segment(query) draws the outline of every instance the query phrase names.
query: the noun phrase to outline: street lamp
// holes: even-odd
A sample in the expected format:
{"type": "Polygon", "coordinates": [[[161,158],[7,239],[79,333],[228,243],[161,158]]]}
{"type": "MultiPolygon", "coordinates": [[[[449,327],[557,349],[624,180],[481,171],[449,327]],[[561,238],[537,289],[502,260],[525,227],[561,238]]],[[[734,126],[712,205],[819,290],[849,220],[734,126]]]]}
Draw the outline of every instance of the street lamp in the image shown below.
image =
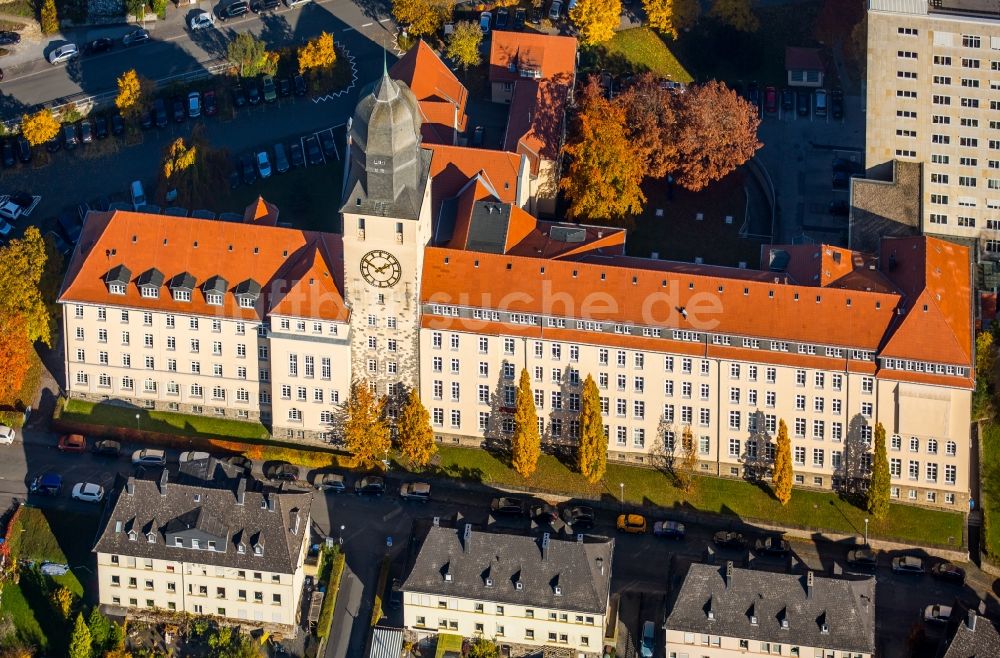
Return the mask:
{"type": "Polygon", "coordinates": [[[867,548],[868,544],[868,530],[869,518],[865,518],[864,520],[865,524],[865,545],[867,548]]]}
{"type": "Polygon", "coordinates": [[[137,431],[141,431],[140,420],[141,417],[139,413],[136,413],[135,416],[137,423],[137,431]]]}
{"type": "Polygon", "coordinates": [[[624,484],[622,481],[620,484],[620,506],[623,511],[624,508],[624,484]]]}
{"type": "Polygon", "coordinates": [[[339,532],[338,543],[343,546],[343,533],[345,529],[345,525],[341,524],[339,528],[339,532]]]}

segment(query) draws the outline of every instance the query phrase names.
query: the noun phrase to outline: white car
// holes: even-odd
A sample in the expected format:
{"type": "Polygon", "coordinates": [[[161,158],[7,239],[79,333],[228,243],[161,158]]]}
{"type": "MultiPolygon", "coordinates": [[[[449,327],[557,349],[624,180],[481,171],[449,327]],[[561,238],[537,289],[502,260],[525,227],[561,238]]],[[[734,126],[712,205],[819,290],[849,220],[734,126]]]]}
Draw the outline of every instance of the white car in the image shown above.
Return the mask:
{"type": "Polygon", "coordinates": [[[98,503],[102,501],[105,493],[102,486],[92,483],[79,483],[74,486],[71,495],[72,499],[81,501],[98,503]]]}
{"type": "Polygon", "coordinates": [[[79,56],[79,51],[76,44],[70,43],[58,47],[51,52],[48,56],[49,63],[53,65],[64,63],[79,56]]]}
{"type": "Polygon", "coordinates": [[[12,225],[8,223],[2,219],[0,219],[0,236],[5,237],[10,234],[13,229],[12,225]]]}
{"type": "Polygon", "coordinates": [[[183,463],[202,460],[210,458],[210,454],[206,452],[196,451],[185,451],[179,455],[179,462],[183,463]]]}
{"type": "Polygon", "coordinates": [[[261,178],[265,179],[271,176],[272,172],[269,156],[267,151],[262,150],[257,153],[256,156],[257,167],[261,178]]]}
{"type": "Polygon", "coordinates": [[[487,11],[483,11],[480,16],[479,26],[484,35],[488,34],[490,30],[492,18],[492,14],[487,11]]]}
{"type": "Polygon", "coordinates": [[[211,13],[203,11],[191,18],[189,22],[189,26],[191,30],[197,30],[206,28],[210,28],[214,26],[215,18],[211,13]]]}
{"type": "Polygon", "coordinates": [[[0,444],[7,445],[12,445],[16,437],[15,430],[7,426],[0,425],[0,444]]]}
{"type": "Polygon", "coordinates": [[[141,449],[134,452],[132,456],[132,464],[139,466],[164,466],[166,463],[165,451],[157,449],[141,449]]]}
{"type": "Polygon", "coordinates": [[[0,206],[0,217],[11,222],[15,222],[20,218],[24,211],[24,208],[15,202],[8,200],[0,206]]]}

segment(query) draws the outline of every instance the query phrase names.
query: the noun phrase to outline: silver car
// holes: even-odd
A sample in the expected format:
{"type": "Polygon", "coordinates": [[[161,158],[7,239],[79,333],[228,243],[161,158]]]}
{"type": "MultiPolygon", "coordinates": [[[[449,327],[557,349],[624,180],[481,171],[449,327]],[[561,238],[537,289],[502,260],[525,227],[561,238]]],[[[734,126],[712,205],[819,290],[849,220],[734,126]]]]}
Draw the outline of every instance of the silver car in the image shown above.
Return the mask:
{"type": "Polygon", "coordinates": [[[132,456],[132,464],[138,466],[164,466],[166,463],[165,451],[157,449],[142,449],[134,452],[132,456]]]}
{"type": "Polygon", "coordinates": [[[79,56],[79,52],[76,44],[70,43],[58,47],[51,52],[48,57],[49,63],[53,65],[64,63],[79,56]]]}

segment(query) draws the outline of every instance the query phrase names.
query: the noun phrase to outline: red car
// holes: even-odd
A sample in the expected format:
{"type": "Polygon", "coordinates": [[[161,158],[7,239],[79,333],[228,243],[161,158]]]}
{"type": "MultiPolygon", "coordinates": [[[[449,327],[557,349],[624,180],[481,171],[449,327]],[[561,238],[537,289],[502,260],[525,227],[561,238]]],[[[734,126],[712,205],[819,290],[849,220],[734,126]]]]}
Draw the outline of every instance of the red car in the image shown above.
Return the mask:
{"type": "Polygon", "coordinates": [[[63,452],[82,453],[86,451],[87,447],[87,442],[84,436],[77,434],[69,434],[61,436],[58,442],[57,447],[59,451],[63,452]]]}
{"type": "Polygon", "coordinates": [[[772,86],[768,86],[765,90],[765,111],[769,114],[777,113],[777,107],[778,97],[776,88],[772,86]]]}

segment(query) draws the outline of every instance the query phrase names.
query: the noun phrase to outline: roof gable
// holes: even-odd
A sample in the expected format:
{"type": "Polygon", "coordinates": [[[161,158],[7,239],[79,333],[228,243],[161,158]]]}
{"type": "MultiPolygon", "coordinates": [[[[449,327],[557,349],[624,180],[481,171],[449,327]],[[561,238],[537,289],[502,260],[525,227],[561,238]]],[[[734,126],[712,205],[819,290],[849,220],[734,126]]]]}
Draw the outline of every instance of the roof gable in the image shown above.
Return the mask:
{"type": "Polygon", "coordinates": [[[338,273],[342,268],[342,258],[334,259],[329,256],[325,242],[317,238],[299,258],[299,262],[289,275],[290,285],[283,293],[272,293],[272,306],[270,310],[271,314],[325,319],[345,323],[350,315],[337,286],[338,273]]]}

